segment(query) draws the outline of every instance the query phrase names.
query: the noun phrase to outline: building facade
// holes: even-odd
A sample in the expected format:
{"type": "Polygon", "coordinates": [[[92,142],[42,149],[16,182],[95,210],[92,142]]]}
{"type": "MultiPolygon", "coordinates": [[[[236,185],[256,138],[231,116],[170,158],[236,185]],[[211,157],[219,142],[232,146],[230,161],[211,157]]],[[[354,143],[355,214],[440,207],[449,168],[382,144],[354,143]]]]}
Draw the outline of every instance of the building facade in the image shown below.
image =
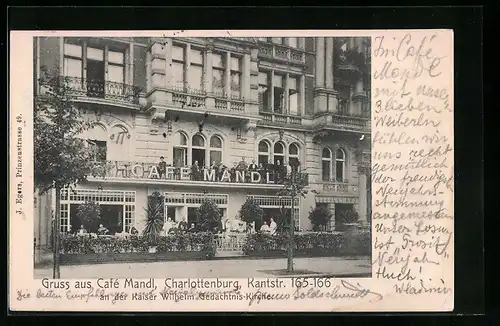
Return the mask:
{"type": "MultiPolygon", "coordinates": [[[[90,177],[75,188],[63,191],[61,199],[61,230],[66,231],[81,227],[76,215],[77,206],[89,199],[101,203],[102,215],[115,232],[127,231],[133,226],[139,230],[143,228],[148,195],[155,191],[164,195],[167,216],[175,220],[193,220],[196,209],[205,198],[213,199],[218,205],[225,219],[237,219],[240,208],[248,197],[253,197],[269,217],[283,206],[291,207],[291,198],[276,195],[283,186],[261,174],[232,180],[210,170],[202,170],[200,178],[188,177],[189,169],[196,162],[201,167],[210,167],[214,162],[233,167],[243,160],[248,164],[297,164],[307,176],[309,184],[306,198],[295,198],[294,220],[298,230],[312,229],[308,216],[312,208],[323,205],[334,215],[329,227],[333,229],[341,222],[339,217],[347,210],[354,209],[363,223],[370,220],[370,82],[370,38],[297,37],[277,38],[112,38],[41,37],[34,40],[35,97],[44,91],[37,79],[44,74],[63,75],[76,103],[95,126],[82,135],[101,151],[96,159],[107,163],[109,169],[104,176],[90,177]]],[[[50,243],[51,216],[55,210],[53,194],[36,198],[35,238],[42,245],[50,243]]]]}

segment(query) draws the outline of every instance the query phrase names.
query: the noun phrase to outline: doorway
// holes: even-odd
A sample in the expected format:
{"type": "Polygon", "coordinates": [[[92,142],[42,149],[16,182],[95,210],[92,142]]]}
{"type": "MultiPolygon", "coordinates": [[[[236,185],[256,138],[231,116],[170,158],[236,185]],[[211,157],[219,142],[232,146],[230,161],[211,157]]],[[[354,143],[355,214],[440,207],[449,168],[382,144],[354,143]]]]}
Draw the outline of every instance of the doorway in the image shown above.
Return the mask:
{"type": "Polygon", "coordinates": [[[86,78],[87,80],[87,96],[92,97],[98,97],[103,98],[105,95],[105,70],[103,61],[87,60],[86,78]]]}
{"type": "Polygon", "coordinates": [[[112,205],[102,204],[101,207],[101,224],[109,230],[109,234],[113,234],[117,233],[122,232],[123,226],[122,222],[123,220],[123,205],[112,205]]]}

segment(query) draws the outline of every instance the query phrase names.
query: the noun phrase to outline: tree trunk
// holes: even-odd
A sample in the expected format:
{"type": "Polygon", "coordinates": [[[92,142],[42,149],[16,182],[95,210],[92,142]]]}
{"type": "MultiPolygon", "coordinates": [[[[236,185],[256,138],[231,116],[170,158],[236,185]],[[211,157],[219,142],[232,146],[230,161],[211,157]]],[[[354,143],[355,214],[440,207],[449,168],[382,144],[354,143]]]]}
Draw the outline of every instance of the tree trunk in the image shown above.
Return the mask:
{"type": "Polygon", "coordinates": [[[295,190],[293,189],[295,180],[293,173],[291,177],[292,186],[291,207],[290,219],[289,237],[287,255],[287,270],[288,272],[292,272],[294,271],[293,260],[293,256],[294,234],[294,208],[295,190]]]}
{"type": "Polygon", "coordinates": [[[53,234],[53,242],[54,240],[53,248],[54,260],[53,258],[54,263],[53,268],[53,279],[60,279],[60,198],[61,189],[58,186],[55,189],[56,194],[55,195],[56,200],[55,207],[56,205],[55,212],[53,234]]]}

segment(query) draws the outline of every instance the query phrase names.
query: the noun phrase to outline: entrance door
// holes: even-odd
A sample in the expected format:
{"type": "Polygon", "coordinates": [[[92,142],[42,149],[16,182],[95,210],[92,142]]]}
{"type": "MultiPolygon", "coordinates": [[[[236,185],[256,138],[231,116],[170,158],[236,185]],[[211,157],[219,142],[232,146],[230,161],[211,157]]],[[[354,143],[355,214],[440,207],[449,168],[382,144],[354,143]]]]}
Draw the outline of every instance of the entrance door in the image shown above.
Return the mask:
{"type": "Polygon", "coordinates": [[[104,62],[102,61],[87,60],[86,79],[87,77],[87,96],[92,97],[99,97],[103,98],[105,94],[105,75],[104,62]]]}

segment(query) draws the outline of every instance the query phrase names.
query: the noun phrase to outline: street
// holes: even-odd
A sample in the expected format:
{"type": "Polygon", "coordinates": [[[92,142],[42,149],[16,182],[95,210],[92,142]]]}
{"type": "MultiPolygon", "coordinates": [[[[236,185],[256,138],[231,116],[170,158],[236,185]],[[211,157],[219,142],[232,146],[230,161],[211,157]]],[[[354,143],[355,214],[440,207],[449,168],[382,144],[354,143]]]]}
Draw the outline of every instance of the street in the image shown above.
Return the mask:
{"type": "MultiPolygon", "coordinates": [[[[286,258],[278,259],[222,259],[207,261],[182,261],[139,263],[125,263],[61,266],[61,278],[67,279],[94,278],[131,278],[163,278],[167,277],[180,278],[216,278],[278,277],[282,276],[287,264],[286,258]]],[[[304,275],[317,276],[322,275],[336,277],[370,277],[371,267],[369,257],[344,258],[336,257],[322,257],[318,258],[294,258],[295,275],[306,276],[304,275]]],[[[34,269],[35,278],[52,278],[52,267],[34,269]]]]}

